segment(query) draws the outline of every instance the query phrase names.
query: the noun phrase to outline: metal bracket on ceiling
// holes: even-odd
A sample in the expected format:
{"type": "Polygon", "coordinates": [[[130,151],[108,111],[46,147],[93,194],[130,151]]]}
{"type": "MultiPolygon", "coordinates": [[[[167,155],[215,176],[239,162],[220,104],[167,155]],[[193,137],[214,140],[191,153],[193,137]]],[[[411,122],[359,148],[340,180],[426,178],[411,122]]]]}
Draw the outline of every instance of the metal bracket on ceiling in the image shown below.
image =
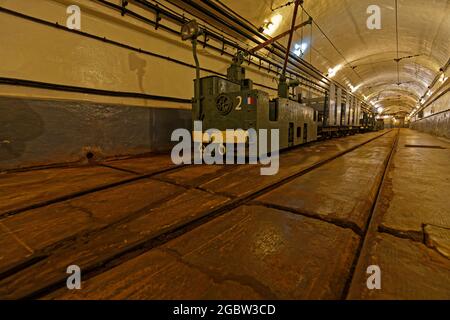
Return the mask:
{"type": "Polygon", "coordinates": [[[121,3],[121,7],[122,7],[121,11],[121,15],[124,16],[125,16],[127,10],[126,7],[128,6],[129,2],[126,0],[122,0],[121,3]]]}
{"type": "Polygon", "coordinates": [[[203,48],[206,48],[207,42],[209,41],[208,37],[208,33],[206,29],[204,31],[204,39],[203,48]]]}
{"type": "Polygon", "coordinates": [[[221,57],[225,52],[225,39],[223,35],[222,38],[222,44],[221,53],[221,57]]]}
{"type": "Polygon", "coordinates": [[[156,6],[155,15],[155,30],[157,30],[158,29],[160,25],[159,23],[162,19],[160,11],[158,6],[156,6]]]}

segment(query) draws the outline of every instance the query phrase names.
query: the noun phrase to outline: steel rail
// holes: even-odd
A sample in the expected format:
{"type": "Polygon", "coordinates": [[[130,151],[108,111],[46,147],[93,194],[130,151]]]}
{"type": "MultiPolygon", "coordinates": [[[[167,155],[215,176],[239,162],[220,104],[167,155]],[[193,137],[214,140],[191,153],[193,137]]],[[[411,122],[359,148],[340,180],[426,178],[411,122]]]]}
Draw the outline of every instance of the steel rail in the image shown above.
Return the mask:
{"type": "Polygon", "coordinates": [[[350,290],[353,282],[356,270],[361,267],[361,255],[367,245],[368,239],[370,234],[377,231],[376,225],[378,217],[375,216],[377,210],[380,202],[381,196],[387,175],[388,175],[398,144],[400,134],[400,130],[398,128],[397,133],[395,138],[392,144],[390,152],[383,170],[381,180],[377,188],[375,199],[371,207],[371,209],[365,225],[364,230],[357,249],[352,265],[350,269],[350,274],[346,282],[342,295],[341,299],[347,299],[350,290]]]}

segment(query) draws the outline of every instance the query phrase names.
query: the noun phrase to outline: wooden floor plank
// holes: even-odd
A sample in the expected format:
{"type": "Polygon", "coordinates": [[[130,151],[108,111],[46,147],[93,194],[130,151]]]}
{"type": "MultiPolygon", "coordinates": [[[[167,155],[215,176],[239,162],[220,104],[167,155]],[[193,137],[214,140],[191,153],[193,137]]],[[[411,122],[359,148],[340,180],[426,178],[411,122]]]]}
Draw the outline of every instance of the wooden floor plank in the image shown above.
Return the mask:
{"type": "Polygon", "coordinates": [[[201,185],[201,187],[212,192],[220,193],[236,197],[244,196],[262,189],[275,183],[293,174],[310,167],[316,164],[329,159],[357,145],[368,141],[373,138],[381,135],[381,132],[344,138],[331,141],[325,141],[308,146],[282,153],[280,157],[279,170],[276,175],[261,175],[260,167],[268,167],[265,165],[249,165],[241,166],[236,169],[215,178],[201,185]]]}
{"type": "MultiPolygon", "coordinates": [[[[117,187],[86,195],[66,201],[24,212],[1,220],[1,223],[10,231],[0,230],[0,247],[6,246],[10,241],[10,237],[6,236],[12,234],[35,251],[40,251],[62,240],[74,237],[85,232],[102,228],[123,219],[131,218],[142,210],[147,209],[184,191],[184,189],[173,185],[153,180],[145,179],[117,187]]],[[[11,252],[0,261],[0,270],[23,260],[26,256],[11,252]]]]}
{"type": "Polygon", "coordinates": [[[0,214],[14,210],[45,202],[53,199],[113,183],[124,180],[133,176],[132,174],[118,171],[113,169],[94,166],[96,167],[59,168],[4,174],[0,174],[0,214]]]}
{"type": "Polygon", "coordinates": [[[388,174],[381,201],[383,205],[384,216],[381,226],[388,231],[408,235],[419,240],[424,238],[423,225],[434,225],[450,229],[450,208],[449,204],[450,194],[450,144],[428,134],[421,133],[410,130],[404,129],[401,134],[398,147],[392,163],[392,168],[388,174]],[[445,149],[422,148],[413,146],[438,146],[445,147],[445,149]]]}
{"type": "Polygon", "coordinates": [[[146,157],[131,158],[127,159],[102,162],[102,164],[123,170],[129,171],[133,172],[137,174],[151,174],[156,172],[162,170],[175,167],[171,159],[170,155],[166,154],[162,154],[158,155],[153,155],[146,157]]]}
{"type": "Polygon", "coordinates": [[[392,132],[337,159],[326,164],[321,167],[298,178],[256,199],[255,200],[267,205],[276,206],[344,225],[353,226],[362,234],[370,214],[377,192],[380,183],[395,139],[395,132],[392,132]]]}
{"type": "Polygon", "coordinates": [[[181,236],[156,249],[152,250],[84,282],[83,289],[70,292],[65,288],[45,298],[70,299],[272,299],[326,299],[339,298],[344,286],[358,241],[359,237],[350,230],[337,227],[331,224],[281,211],[255,206],[239,208],[181,236]]]}
{"type": "Polygon", "coordinates": [[[387,234],[379,233],[369,241],[367,248],[361,253],[361,268],[357,268],[348,299],[379,299],[384,300],[389,299],[402,300],[441,299],[450,300],[450,259],[443,256],[436,251],[420,243],[407,239],[403,239],[387,234]],[[378,265],[381,271],[381,289],[368,289],[367,284],[368,275],[366,270],[369,265],[378,265]]]}
{"type": "Polygon", "coordinates": [[[138,217],[123,223],[117,224],[83,237],[79,237],[72,242],[52,250],[48,258],[12,276],[0,281],[0,297],[10,299],[24,297],[53,283],[63,280],[67,277],[66,268],[70,265],[75,264],[86,270],[103,262],[132,247],[136,246],[165,232],[176,228],[204,215],[211,210],[227,202],[226,198],[209,194],[198,190],[188,190],[183,193],[173,197],[156,208],[150,208],[138,217]]]}

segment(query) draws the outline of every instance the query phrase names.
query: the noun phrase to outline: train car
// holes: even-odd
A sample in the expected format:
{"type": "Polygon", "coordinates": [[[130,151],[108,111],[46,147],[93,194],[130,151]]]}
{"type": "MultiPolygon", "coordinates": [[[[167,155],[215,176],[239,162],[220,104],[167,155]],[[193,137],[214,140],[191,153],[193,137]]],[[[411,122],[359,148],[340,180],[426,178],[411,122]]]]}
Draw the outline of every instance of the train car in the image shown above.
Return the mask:
{"type": "Polygon", "coordinates": [[[377,127],[375,114],[367,111],[363,111],[363,114],[360,125],[360,132],[363,132],[374,131],[378,130],[377,127]]]}
{"type": "Polygon", "coordinates": [[[342,91],[337,90],[336,100],[329,99],[328,92],[325,96],[307,99],[302,100],[306,105],[314,109],[318,114],[318,138],[328,138],[361,132],[375,130],[375,114],[362,108],[361,103],[349,95],[343,96],[342,91]]]}

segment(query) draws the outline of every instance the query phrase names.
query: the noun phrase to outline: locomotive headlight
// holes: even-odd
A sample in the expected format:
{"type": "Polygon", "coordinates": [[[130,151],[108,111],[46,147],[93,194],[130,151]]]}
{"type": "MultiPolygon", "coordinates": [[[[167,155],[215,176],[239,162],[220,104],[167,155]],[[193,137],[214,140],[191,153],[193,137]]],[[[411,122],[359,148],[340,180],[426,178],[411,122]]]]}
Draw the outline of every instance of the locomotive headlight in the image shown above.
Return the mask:
{"type": "Polygon", "coordinates": [[[184,41],[188,40],[193,39],[199,36],[200,32],[199,26],[196,20],[192,20],[182,26],[181,32],[182,40],[184,41]]]}

